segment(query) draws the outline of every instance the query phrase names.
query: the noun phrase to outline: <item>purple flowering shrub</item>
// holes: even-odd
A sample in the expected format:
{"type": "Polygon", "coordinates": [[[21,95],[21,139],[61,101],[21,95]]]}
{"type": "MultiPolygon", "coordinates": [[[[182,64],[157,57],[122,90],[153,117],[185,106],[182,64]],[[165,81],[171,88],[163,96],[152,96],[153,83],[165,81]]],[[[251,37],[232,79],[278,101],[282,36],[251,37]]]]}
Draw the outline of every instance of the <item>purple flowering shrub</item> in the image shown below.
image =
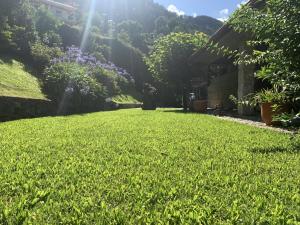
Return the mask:
{"type": "Polygon", "coordinates": [[[88,68],[75,63],[60,62],[53,65],[45,69],[46,78],[44,84],[44,89],[50,99],[54,102],[57,107],[59,113],[67,113],[88,112],[102,109],[105,99],[107,96],[107,91],[105,87],[95,79],[88,74],[89,72],[88,68]]]}
{"type": "Polygon", "coordinates": [[[52,64],[54,64],[64,62],[72,62],[77,63],[81,65],[89,67],[90,71],[92,72],[93,70],[101,68],[101,69],[109,71],[114,73],[117,75],[126,79],[130,82],[134,82],[134,81],[131,75],[124,69],[116,66],[116,65],[109,61],[105,62],[101,62],[95,57],[88,54],[83,53],[79,48],[75,47],[68,47],[67,50],[63,56],[52,60],[52,64]]]}
{"type": "Polygon", "coordinates": [[[125,70],[116,66],[110,62],[101,62],[91,55],[85,54],[79,49],[74,47],[69,47],[63,56],[53,59],[50,64],[45,70],[45,76],[44,89],[50,99],[56,103],[57,107],[61,108],[63,103],[69,109],[64,111],[76,112],[85,111],[94,111],[93,107],[98,107],[97,110],[99,110],[99,106],[103,106],[104,99],[117,95],[133,87],[134,81],[129,73],[125,70]]]}

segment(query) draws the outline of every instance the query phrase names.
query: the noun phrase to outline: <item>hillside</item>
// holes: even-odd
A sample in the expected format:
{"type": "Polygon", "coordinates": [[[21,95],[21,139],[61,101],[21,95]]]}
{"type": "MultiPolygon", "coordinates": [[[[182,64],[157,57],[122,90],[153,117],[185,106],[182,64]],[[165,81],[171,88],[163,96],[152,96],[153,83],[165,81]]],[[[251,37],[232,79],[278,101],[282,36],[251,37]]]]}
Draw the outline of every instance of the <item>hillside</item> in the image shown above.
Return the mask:
{"type": "MultiPolygon", "coordinates": [[[[142,33],[167,33],[179,31],[192,33],[196,31],[204,32],[209,35],[213,34],[217,29],[221,27],[223,23],[216,19],[205,15],[196,17],[188,16],[179,17],[175,14],[168,11],[162,6],[152,1],[154,0],[101,0],[96,3],[96,15],[94,19],[94,25],[99,26],[102,33],[103,32],[109,32],[109,27],[113,24],[117,25],[124,21],[129,20],[138,22],[142,27],[142,33]],[[163,27],[163,31],[159,28],[163,27]]],[[[84,1],[80,0],[76,0],[77,3],[85,14],[88,10],[88,7],[90,0],[84,1]]],[[[61,2],[66,3],[70,3],[70,0],[58,0],[61,2]]]]}
{"type": "Polygon", "coordinates": [[[188,16],[182,17],[178,17],[176,14],[168,12],[164,7],[160,5],[155,3],[151,0],[104,0],[102,1],[98,1],[98,11],[106,15],[111,20],[117,23],[126,20],[132,20],[137,21],[142,24],[143,28],[146,33],[158,32],[158,21],[163,18],[166,22],[168,28],[170,32],[178,30],[188,32],[201,31],[209,35],[215,32],[222,24],[221,22],[213,18],[205,16],[193,17],[188,16]]]}
{"type": "MultiPolygon", "coordinates": [[[[76,24],[71,24],[66,21],[53,10],[31,4],[31,1],[25,1],[19,4],[18,0],[4,0],[1,4],[0,25],[0,54],[4,55],[8,54],[25,62],[41,77],[41,82],[47,97],[59,107],[59,103],[65,98],[65,93],[69,93],[71,99],[68,99],[68,104],[74,106],[70,111],[75,112],[92,111],[104,108],[105,99],[116,95],[127,96],[133,90],[141,95],[145,84],[153,84],[155,81],[144,60],[154,48],[155,41],[173,32],[186,33],[204,32],[210,34],[216,31],[223,24],[212,18],[204,16],[195,18],[191,17],[180,17],[173,13],[168,12],[164,7],[149,0],[128,0],[96,1],[95,12],[91,14],[88,9],[89,1],[78,0],[79,8],[82,12],[78,16],[76,24]],[[77,59],[71,59],[69,53],[77,59]],[[93,16],[89,21],[89,14],[93,16]],[[69,85],[68,79],[72,81],[69,85]]],[[[19,63],[12,60],[12,64],[2,63],[3,68],[1,76],[1,95],[31,98],[44,98],[37,80],[24,71],[19,63]]],[[[120,99],[128,102],[128,97],[120,99]]],[[[66,0],[60,2],[71,3],[66,0]]]]}
{"type": "Polygon", "coordinates": [[[17,61],[12,59],[6,60],[0,59],[0,96],[19,97],[23,98],[40,99],[45,99],[45,97],[41,90],[40,85],[38,81],[35,77],[24,70],[24,65],[17,61]]]}

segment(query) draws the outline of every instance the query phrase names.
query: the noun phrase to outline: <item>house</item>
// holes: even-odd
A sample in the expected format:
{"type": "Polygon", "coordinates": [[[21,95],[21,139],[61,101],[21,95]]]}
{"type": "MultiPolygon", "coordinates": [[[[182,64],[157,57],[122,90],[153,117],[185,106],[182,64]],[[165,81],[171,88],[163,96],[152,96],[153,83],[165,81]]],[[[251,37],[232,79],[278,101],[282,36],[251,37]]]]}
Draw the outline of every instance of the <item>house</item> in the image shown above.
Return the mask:
{"type": "Polygon", "coordinates": [[[49,10],[58,18],[62,20],[67,23],[72,24],[76,23],[77,19],[77,9],[71,0],[70,4],[64,4],[56,1],[48,0],[35,0],[35,4],[38,5],[42,5],[46,7],[49,10]]]}
{"type": "MultiPolygon", "coordinates": [[[[233,60],[216,54],[214,54],[205,49],[201,49],[201,50],[192,55],[189,61],[193,71],[198,79],[196,86],[194,80],[191,81],[191,86],[195,88],[191,91],[198,92],[200,89],[203,94],[199,97],[207,99],[208,108],[213,108],[220,107],[225,110],[231,110],[235,107],[233,102],[228,98],[232,95],[236,96],[239,99],[260,89],[263,84],[255,78],[255,72],[259,69],[259,65],[246,65],[242,64],[237,66],[233,62],[233,60]],[[199,79],[203,81],[199,83],[199,79]]],[[[246,44],[247,40],[251,40],[251,35],[246,33],[238,33],[232,28],[225,24],[225,25],[218,30],[210,39],[213,43],[217,43],[221,46],[224,46],[232,50],[236,50],[241,52],[250,50],[246,44]]],[[[252,114],[253,110],[251,108],[244,106],[238,106],[238,113],[241,115],[247,115],[252,114]]],[[[264,1],[251,0],[247,4],[255,8],[260,9],[264,7],[264,1]]]]}

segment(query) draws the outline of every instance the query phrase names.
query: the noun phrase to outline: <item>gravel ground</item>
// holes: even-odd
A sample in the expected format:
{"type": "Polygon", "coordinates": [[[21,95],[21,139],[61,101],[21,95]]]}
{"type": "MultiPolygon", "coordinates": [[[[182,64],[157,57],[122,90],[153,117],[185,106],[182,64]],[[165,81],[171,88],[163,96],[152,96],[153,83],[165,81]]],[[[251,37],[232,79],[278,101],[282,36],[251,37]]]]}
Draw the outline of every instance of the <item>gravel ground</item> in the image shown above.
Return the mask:
{"type": "Polygon", "coordinates": [[[264,123],[256,120],[240,118],[236,118],[227,116],[218,116],[219,119],[225,120],[232,121],[236,122],[253,126],[260,128],[273,130],[279,132],[290,134],[294,134],[296,131],[275,127],[268,126],[264,123]]]}

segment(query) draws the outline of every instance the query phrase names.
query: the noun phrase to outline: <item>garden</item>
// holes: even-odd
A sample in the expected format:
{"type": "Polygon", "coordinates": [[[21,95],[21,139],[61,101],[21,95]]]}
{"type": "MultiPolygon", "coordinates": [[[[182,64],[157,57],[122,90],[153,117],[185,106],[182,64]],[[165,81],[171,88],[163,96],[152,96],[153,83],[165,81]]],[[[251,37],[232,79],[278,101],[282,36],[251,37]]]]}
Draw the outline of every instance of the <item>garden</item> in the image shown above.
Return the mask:
{"type": "MultiPolygon", "coordinates": [[[[0,123],[0,225],[25,224],[240,224],[277,224],[300,225],[300,136],[297,130],[300,125],[300,32],[299,28],[300,0],[283,0],[250,1],[234,13],[225,24],[214,18],[198,16],[180,16],[149,0],[123,0],[111,7],[117,0],[91,1],[91,5],[79,0],[73,2],[80,11],[76,25],[70,24],[55,16],[47,7],[24,0],[0,0],[0,99],[0,121],[8,114],[7,120],[16,120],[0,123]],[[200,77],[204,70],[191,67],[190,58],[199,51],[204,49],[227,59],[234,67],[255,65],[256,71],[250,75],[266,86],[243,96],[228,96],[237,111],[240,106],[261,109],[262,115],[270,115],[263,121],[268,125],[287,126],[290,130],[251,126],[211,115],[188,112],[194,105],[187,101],[187,95],[194,101],[197,97],[187,89],[193,79],[207,89],[213,77],[209,72],[205,77],[200,77]],[[252,34],[243,44],[249,51],[230,49],[212,41],[212,35],[223,25],[219,31],[229,29],[240,34],[252,34]],[[141,109],[119,109],[118,104],[141,106],[141,109]],[[264,4],[260,9],[252,6],[258,2],[264,4]],[[20,119],[41,116],[40,118],[20,119]]],[[[206,99],[196,99],[204,101],[200,111],[217,115],[223,114],[218,103],[214,109],[208,107],[206,99]]],[[[70,3],[66,0],[44,2],[60,7],[70,3]]],[[[198,98],[207,96],[198,92],[198,98]]]]}

